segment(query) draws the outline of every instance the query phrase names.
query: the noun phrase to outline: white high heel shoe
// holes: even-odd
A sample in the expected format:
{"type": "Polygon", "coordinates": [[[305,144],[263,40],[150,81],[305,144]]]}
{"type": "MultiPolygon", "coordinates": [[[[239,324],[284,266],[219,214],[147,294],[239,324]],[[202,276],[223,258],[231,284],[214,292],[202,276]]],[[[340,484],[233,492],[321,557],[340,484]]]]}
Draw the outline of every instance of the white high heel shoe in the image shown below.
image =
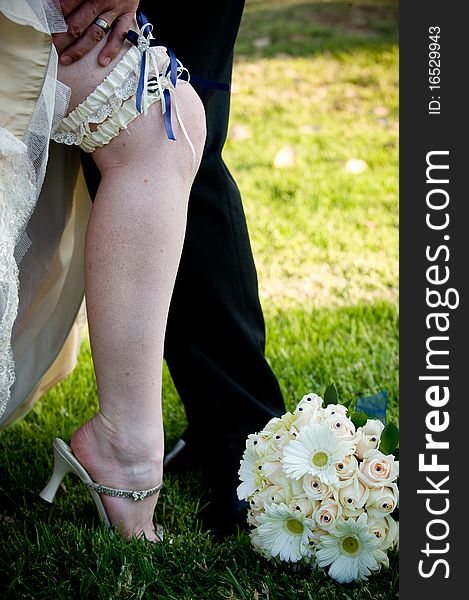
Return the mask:
{"type": "MultiPolygon", "coordinates": [[[[40,492],[39,496],[48,502],[52,502],[61,483],[66,474],[70,472],[75,473],[88,488],[95,502],[102,520],[107,528],[111,528],[112,526],[100,497],[98,493],[103,493],[110,496],[130,498],[135,501],[142,500],[160,491],[163,485],[163,482],[148,490],[124,490],[112,488],[95,483],[81,464],[74,455],[70,447],[61,438],[55,438],[53,442],[54,465],[52,474],[44,489],[40,492]]],[[[163,541],[163,529],[161,525],[157,524],[155,534],[163,541]]],[[[115,533],[110,529],[111,536],[115,533]]]]}

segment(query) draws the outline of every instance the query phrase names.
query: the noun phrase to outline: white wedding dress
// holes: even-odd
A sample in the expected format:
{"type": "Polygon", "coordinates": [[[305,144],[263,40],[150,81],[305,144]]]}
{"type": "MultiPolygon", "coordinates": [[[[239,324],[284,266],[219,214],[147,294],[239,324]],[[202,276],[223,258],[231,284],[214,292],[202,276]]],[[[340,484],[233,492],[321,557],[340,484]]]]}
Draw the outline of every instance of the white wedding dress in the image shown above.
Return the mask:
{"type": "Polygon", "coordinates": [[[84,237],[92,205],[82,176],[78,148],[49,143],[50,135],[66,114],[70,89],[57,81],[57,54],[52,44],[51,33],[66,31],[65,21],[53,0],[0,0],[0,429],[4,429],[26,414],[36,400],[73,370],[86,327],[84,295],[84,237]]]}

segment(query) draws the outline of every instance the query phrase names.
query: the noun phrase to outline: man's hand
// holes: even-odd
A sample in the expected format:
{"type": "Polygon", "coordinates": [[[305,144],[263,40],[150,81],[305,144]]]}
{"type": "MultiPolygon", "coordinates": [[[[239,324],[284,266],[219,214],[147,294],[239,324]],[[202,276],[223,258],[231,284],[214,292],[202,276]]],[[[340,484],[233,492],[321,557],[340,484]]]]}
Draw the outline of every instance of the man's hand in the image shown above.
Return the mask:
{"type": "Polygon", "coordinates": [[[73,63],[88,53],[106,34],[94,21],[98,17],[104,19],[112,28],[108,35],[107,42],[99,54],[98,61],[101,66],[106,66],[118,53],[122,47],[138,6],[138,0],[60,0],[61,7],[68,26],[68,32],[53,35],[54,43],[60,56],[60,62],[65,65],[73,63]]]}

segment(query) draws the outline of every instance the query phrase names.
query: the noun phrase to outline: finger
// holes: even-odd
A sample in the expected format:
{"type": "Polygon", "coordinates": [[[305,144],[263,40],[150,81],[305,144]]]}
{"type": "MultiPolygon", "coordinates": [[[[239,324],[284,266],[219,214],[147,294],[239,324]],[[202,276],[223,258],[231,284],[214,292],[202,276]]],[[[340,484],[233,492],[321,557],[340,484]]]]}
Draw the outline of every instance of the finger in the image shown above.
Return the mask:
{"type": "Polygon", "coordinates": [[[107,41],[104,47],[101,51],[98,57],[98,61],[101,66],[106,66],[116,57],[122,48],[126,38],[127,33],[131,27],[133,21],[134,15],[133,13],[128,13],[122,15],[115,20],[107,41]]]}
{"type": "Polygon", "coordinates": [[[60,0],[60,4],[63,15],[66,17],[76,8],[80,5],[87,1],[88,0],[60,0]]]}
{"type": "Polygon", "coordinates": [[[60,54],[64,48],[65,48],[75,39],[70,37],[68,33],[55,33],[57,34],[53,34],[53,42],[58,53],[60,54]]]}
{"type": "Polygon", "coordinates": [[[59,53],[79,39],[90,26],[99,14],[94,14],[98,10],[95,2],[88,2],[73,13],[67,21],[68,29],[66,33],[58,33],[53,36],[54,43],[58,52],[59,53]]]}
{"type": "Polygon", "coordinates": [[[130,13],[134,14],[139,3],[138,0],[61,0],[62,4],[62,8],[67,17],[67,23],[68,29],[67,33],[57,34],[54,38],[54,42],[59,53],[79,39],[98,16],[104,17],[104,15],[111,14],[113,19],[107,21],[110,25],[115,17],[130,13]]]}
{"type": "MultiPolygon", "coordinates": [[[[97,44],[103,39],[106,33],[103,29],[94,23],[93,22],[79,38],[73,41],[70,45],[66,46],[60,57],[60,62],[65,65],[71,64],[82,58],[84,56],[97,44]]],[[[99,16],[106,21],[111,26],[115,17],[113,13],[105,13],[99,16]]]]}
{"type": "Polygon", "coordinates": [[[81,5],[67,18],[68,35],[77,40],[82,37],[84,33],[98,16],[105,17],[109,24],[113,23],[106,18],[111,15],[114,19],[118,12],[111,13],[111,11],[105,12],[106,6],[105,0],[97,0],[93,1],[89,0],[81,5]]]}

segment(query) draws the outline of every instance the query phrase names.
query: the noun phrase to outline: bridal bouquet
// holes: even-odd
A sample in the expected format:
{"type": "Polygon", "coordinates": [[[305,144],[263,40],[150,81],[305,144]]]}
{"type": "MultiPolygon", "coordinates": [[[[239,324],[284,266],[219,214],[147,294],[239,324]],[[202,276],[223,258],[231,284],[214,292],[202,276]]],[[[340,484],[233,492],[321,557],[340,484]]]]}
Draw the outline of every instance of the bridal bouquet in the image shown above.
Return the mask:
{"type": "Polygon", "coordinates": [[[248,437],[239,472],[241,483],[237,489],[238,497],[249,502],[248,522],[252,527],[250,534],[253,547],[266,558],[296,563],[302,561],[321,568],[328,568],[329,576],[342,583],[362,580],[382,566],[388,566],[387,551],[398,545],[398,525],[392,515],[398,503],[397,481],[399,465],[393,454],[398,442],[398,428],[390,422],[385,428],[380,420],[369,419],[365,412],[355,412],[349,416],[350,405],[338,404],[334,386],[328,386],[324,399],[313,393],[305,395],[293,413],[288,412],[280,418],[272,418],[263,430],[248,437]]]}

